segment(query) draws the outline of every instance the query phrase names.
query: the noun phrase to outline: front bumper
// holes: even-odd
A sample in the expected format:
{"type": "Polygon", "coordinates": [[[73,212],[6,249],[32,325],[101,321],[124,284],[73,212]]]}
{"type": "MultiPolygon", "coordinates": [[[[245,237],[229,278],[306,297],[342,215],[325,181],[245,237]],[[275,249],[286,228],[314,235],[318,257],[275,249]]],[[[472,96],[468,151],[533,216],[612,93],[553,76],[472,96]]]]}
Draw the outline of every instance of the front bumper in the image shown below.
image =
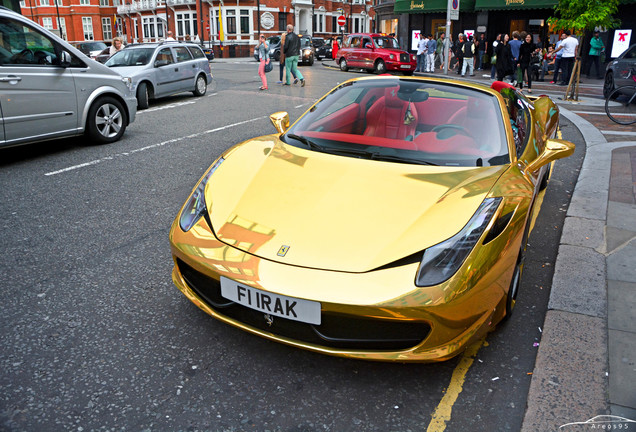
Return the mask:
{"type": "Polygon", "coordinates": [[[419,261],[362,273],[335,272],[291,266],[259,258],[218,241],[202,218],[188,233],[182,232],[176,220],[169,235],[175,264],[172,274],[173,281],[182,293],[206,313],[219,320],[251,333],[282,343],[316,352],[343,357],[372,360],[410,362],[442,361],[454,357],[495,327],[505,313],[505,301],[521,238],[519,226],[485,246],[477,258],[469,257],[454,277],[439,285],[431,287],[416,287],[414,281],[419,261]],[[219,297],[217,286],[222,275],[254,288],[286,296],[320,302],[323,321],[318,327],[276,317],[272,326],[268,325],[262,314],[219,297]],[[374,338],[374,329],[382,329],[381,337],[374,338]],[[368,332],[350,330],[355,328],[370,328],[368,332]]]}

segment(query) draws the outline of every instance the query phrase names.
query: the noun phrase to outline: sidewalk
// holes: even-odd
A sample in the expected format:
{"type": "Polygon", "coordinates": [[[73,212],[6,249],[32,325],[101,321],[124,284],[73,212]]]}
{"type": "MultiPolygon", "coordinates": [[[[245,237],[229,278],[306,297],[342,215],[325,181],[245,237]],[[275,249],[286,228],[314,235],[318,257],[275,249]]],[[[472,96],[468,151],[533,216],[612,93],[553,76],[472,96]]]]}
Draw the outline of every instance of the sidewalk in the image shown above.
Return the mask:
{"type": "MultiPolygon", "coordinates": [[[[612,414],[636,421],[636,137],[636,128],[614,125],[605,115],[601,80],[582,78],[578,103],[563,100],[566,88],[546,82],[533,82],[533,95],[548,94],[558,103],[562,115],[578,128],[585,140],[586,155],[567,213],[555,266],[550,298],[530,388],[522,432],[557,431],[561,425],[573,422],[584,422],[598,415],[612,414]]],[[[491,82],[489,71],[475,71],[476,76],[463,78],[453,72],[414,75],[476,81],[487,85],[491,82]]],[[[337,68],[335,61],[325,60],[323,66],[337,68]]]]}

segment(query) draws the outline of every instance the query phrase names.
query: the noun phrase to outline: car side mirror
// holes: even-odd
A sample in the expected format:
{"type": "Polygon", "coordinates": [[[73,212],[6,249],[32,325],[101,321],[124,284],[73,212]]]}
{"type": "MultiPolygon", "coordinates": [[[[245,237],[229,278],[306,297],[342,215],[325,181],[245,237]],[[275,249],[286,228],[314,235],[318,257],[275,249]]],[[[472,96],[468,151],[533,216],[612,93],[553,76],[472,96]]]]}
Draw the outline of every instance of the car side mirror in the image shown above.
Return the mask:
{"type": "Polygon", "coordinates": [[[60,61],[59,63],[61,67],[66,68],[70,67],[72,62],[72,58],[70,54],[66,51],[61,51],[60,57],[60,61]]]}
{"type": "Polygon", "coordinates": [[[542,153],[533,161],[528,164],[525,170],[528,174],[536,171],[543,166],[556,160],[567,157],[573,154],[575,149],[574,143],[568,141],[557,139],[548,139],[542,153]]]}
{"type": "Polygon", "coordinates": [[[156,60],[154,64],[155,69],[156,68],[168,65],[169,63],[169,61],[167,60],[156,60]]]}
{"type": "Polygon", "coordinates": [[[270,119],[278,132],[282,134],[290,127],[289,114],[286,112],[277,112],[270,115],[270,119]]]}

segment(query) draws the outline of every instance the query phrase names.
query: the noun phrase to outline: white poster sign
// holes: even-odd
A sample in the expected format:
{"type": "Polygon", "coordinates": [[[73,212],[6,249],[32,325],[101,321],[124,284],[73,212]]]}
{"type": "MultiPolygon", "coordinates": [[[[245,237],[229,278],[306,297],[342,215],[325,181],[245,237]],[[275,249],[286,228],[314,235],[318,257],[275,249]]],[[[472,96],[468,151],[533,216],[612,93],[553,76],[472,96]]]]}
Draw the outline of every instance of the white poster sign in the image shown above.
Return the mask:
{"type": "Polygon", "coordinates": [[[620,56],[623,52],[629,48],[630,44],[631,37],[632,31],[630,28],[625,30],[616,30],[614,34],[614,38],[611,56],[613,58],[620,56]]]}
{"type": "Polygon", "coordinates": [[[420,37],[424,38],[424,34],[419,30],[412,30],[411,46],[411,50],[417,51],[418,47],[418,44],[420,40],[420,37]]]}

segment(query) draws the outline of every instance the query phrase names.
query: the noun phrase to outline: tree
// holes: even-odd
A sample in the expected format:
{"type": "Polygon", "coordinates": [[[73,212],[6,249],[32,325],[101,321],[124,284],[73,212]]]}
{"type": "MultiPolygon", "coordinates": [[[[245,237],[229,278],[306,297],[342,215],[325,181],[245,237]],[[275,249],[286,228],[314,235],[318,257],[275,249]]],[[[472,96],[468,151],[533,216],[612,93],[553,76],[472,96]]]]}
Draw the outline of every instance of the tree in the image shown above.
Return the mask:
{"type": "Polygon", "coordinates": [[[547,22],[557,30],[572,29],[576,33],[593,30],[597,27],[614,28],[620,25],[620,20],[614,17],[617,13],[619,0],[559,0],[558,6],[555,6],[556,17],[550,17],[547,22]]]}

